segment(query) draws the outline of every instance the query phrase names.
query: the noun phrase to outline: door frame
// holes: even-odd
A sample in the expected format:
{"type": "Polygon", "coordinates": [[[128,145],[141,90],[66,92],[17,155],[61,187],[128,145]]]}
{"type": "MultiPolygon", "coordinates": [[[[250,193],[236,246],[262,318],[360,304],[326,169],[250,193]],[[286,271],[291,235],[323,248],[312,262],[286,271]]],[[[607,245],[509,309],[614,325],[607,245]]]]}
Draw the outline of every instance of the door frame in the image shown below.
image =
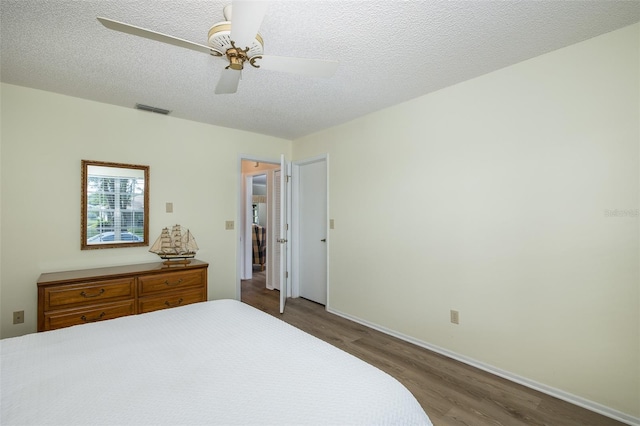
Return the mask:
{"type": "Polygon", "coordinates": [[[316,156],[292,162],[292,185],[291,190],[292,194],[291,201],[292,213],[291,228],[291,238],[293,243],[291,250],[291,269],[292,273],[291,282],[291,287],[292,297],[296,298],[300,296],[300,279],[299,274],[300,256],[299,245],[298,243],[300,234],[298,217],[300,213],[299,199],[300,183],[300,167],[309,164],[324,161],[326,170],[326,217],[327,223],[325,224],[327,232],[326,253],[326,282],[327,302],[325,306],[325,310],[329,309],[330,301],[330,248],[330,244],[329,211],[330,213],[329,198],[330,185],[329,176],[329,154],[322,154],[316,156]]]}
{"type": "MultiPolygon", "coordinates": [[[[237,227],[236,231],[236,300],[241,300],[241,284],[244,274],[243,270],[246,260],[244,238],[246,234],[247,213],[248,209],[247,202],[246,177],[253,174],[243,174],[242,169],[242,161],[265,163],[275,165],[280,165],[280,160],[276,158],[258,156],[246,154],[241,154],[238,156],[237,169],[237,186],[238,190],[236,223],[237,227]]],[[[265,170],[255,172],[255,175],[268,174],[265,170]]],[[[271,237],[267,237],[269,242],[271,237]]]]}

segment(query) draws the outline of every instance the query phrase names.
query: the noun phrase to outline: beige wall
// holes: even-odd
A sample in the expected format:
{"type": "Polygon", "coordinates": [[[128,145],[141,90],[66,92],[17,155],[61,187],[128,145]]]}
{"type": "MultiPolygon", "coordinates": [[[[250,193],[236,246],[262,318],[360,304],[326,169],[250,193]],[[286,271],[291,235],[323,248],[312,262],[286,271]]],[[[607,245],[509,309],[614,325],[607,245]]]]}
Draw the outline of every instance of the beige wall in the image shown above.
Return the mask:
{"type": "Polygon", "coordinates": [[[294,160],[329,152],[330,216],[336,223],[330,234],[330,309],[383,327],[561,393],[640,418],[640,396],[639,191],[639,25],[635,25],[533,59],[295,141],[294,160]],[[449,309],[460,311],[460,326],[449,323],[449,309]],[[607,216],[606,211],[617,210],[629,216],[607,216]]]}
{"type": "Polygon", "coordinates": [[[107,105],[16,86],[1,84],[1,194],[2,202],[1,231],[1,336],[8,337],[36,331],[36,280],[42,272],[157,261],[159,257],[148,252],[148,247],[80,251],[80,160],[85,159],[150,165],[150,237],[153,241],[164,226],[180,223],[193,231],[200,248],[197,258],[209,262],[209,299],[236,297],[236,231],[225,231],[225,220],[237,220],[240,166],[239,158],[242,153],[279,161],[281,153],[290,154],[291,141],[197,123],[121,107],[107,105]],[[25,324],[12,325],[12,311],[25,310],[25,324]],[[173,202],[174,213],[165,213],[165,202],[173,202]]]}

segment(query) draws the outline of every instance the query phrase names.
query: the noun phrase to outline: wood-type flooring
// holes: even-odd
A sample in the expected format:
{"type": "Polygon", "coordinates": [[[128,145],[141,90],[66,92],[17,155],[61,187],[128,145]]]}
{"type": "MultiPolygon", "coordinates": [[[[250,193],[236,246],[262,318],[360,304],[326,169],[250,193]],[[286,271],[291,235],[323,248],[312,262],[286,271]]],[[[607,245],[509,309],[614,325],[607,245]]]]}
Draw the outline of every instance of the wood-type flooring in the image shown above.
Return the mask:
{"type": "Polygon", "coordinates": [[[327,312],[324,306],[301,298],[287,299],[285,314],[279,314],[279,291],[266,289],[264,272],[255,271],[252,280],[242,281],[242,301],[272,315],[373,365],[393,376],[412,392],[429,416],[435,426],[467,425],[472,426],[494,425],[517,426],[526,425],[581,426],[619,426],[625,424],[612,419],[544,394],[420,347],[327,312]]]}

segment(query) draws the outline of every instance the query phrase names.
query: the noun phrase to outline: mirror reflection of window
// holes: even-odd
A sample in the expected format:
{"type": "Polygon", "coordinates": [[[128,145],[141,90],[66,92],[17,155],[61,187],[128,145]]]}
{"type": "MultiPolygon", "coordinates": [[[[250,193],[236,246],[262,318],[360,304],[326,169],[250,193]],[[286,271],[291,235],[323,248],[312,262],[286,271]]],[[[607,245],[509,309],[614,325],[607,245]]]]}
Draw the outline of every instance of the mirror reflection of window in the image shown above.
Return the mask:
{"type": "Polygon", "coordinates": [[[258,224],[259,222],[259,215],[258,204],[254,203],[252,205],[252,223],[254,224],[258,224]]]}
{"type": "Polygon", "coordinates": [[[97,246],[147,245],[147,240],[146,205],[147,193],[146,188],[148,176],[148,166],[140,166],[120,165],[113,163],[100,163],[83,161],[83,241],[82,248],[102,248],[97,246]]]}
{"type": "Polygon", "coordinates": [[[98,243],[120,241],[144,241],[143,235],[144,213],[144,174],[142,170],[128,170],[108,168],[97,166],[89,166],[88,170],[87,243],[98,243]],[[124,171],[127,176],[117,176],[119,171],[124,171]]]}
{"type": "Polygon", "coordinates": [[[253,175],[252,182],[252,212],[253,214],[252,223],[261,226],[266,226],[266,218],[267,210],[266,206],[267,192],[267,174],[253,175]]]}

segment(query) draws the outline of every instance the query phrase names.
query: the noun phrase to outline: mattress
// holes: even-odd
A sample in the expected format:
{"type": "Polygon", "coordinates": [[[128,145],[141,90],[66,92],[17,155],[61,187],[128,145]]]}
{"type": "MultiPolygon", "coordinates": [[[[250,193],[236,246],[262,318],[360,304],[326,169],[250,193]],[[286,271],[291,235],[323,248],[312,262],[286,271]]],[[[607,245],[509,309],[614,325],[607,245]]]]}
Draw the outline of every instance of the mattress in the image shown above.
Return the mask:
{"type": "Polygon", "coordinates": [[[377,424],[430,425],[429,418],[411,393],[395,379],[378,369],[276,318],[235,300],[219,300],[7,339],[0,340],[1,358],[1,425],[197,425],[201,424],[282,425],[372,425],[377,424]]]}

